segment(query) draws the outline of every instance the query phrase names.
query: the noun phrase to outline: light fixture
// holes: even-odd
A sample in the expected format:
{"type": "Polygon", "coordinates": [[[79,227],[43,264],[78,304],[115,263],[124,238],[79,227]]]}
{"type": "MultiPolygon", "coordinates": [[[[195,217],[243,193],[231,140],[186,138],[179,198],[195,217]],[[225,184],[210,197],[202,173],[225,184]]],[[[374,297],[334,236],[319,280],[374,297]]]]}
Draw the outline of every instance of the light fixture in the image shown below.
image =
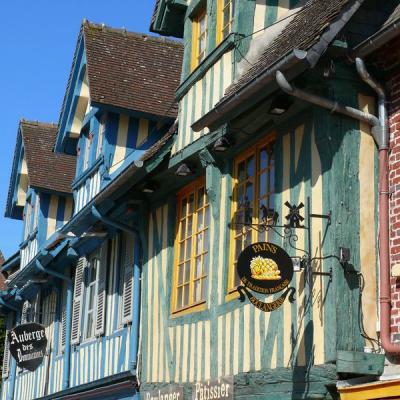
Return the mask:
{"type": "Polygon", "coordinates": [[[147,193],[150,194],[155,192],[159,187],[159,186],[156,182],[150,181],[148,182],[146,182],[142,190],[143,193],[147,193]]]}
{"type": "Polygon", "coordinates": [[[193,172],[191,168],[185,163],[182,163],[178,168],[175,173],[178,176],[188,176],[193,174],[193,172]]]}
{"type": "Polygon", "coordinates": [[[213,150],[219,152],[223,152],[227,150],[231,145],[231,143],[229,139],[225,136],[221,136],[223,137],[218,138],[214,144],[213,146],[213,150]]]}
{"type": "Polygon", "coordinates": [[[285,113],[288,110],[292,103],[291,99],[287,96],[285,95],[281,95],[277,97],[272,101],[269,111],[269,114],[276,115],[281,115],[285,113]]]}
{"type": "Polygon", "coordinates": [[[303,267],[303,265],[301,257],[291,257],[293,265],[293,268],[294,272],[300,272],[303,267]]]}

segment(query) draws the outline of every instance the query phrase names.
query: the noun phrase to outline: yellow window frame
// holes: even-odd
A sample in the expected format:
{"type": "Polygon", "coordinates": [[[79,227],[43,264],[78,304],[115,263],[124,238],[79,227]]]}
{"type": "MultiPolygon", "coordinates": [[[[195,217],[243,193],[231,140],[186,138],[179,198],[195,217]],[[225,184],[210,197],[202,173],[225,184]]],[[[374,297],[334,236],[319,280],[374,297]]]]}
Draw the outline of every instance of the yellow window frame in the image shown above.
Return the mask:
{"type": "Polygon", "coordinates": [[[223,35],[224,30],[228,27],[228,33],[232,32],[233,23],[234,17],[234,0],[228,0],[227,4],[224,5],[224,0],[217,0],[217,15],[216,38],[216,43],[217,45],[222,42],[224,38],[223,35]],[[230,15],[228,23],[224,25],[224,12],[229,6],[229,15],[230,15]]]}
{"type": "Polygon", "coordinates": [[[193,19],[192,22],[192,45],[191,70],[193,70],[200,64],[203,59],[202,53],[205,57],[207,49],[207,39],[208,33],[207,22],[207,18],[206,7],[202,7],[193,19]],[[201,22],[204,17],[205,19],[205,30],[204,32],[206,44],[205,45],[204,52],[200,53],[199,49],[200,35],[201,35],[200,28],[201,22]]]}
{"type": "MultiPolygon", "coordinates": [[[[231,221],[235,222],[235,216],[238,209],[238,190],[237,190],[239,182],[238,169],[239,164],[246,160],[252,155],[255,157],[254,174],[254,195],[253,204],[259,204],[260,197],[259,184],[259,177],[262,172],[267,171],[268,175],[268,179],[270,179],[270,166],[260,172],[259,165],[259,157],[260,151],[264,148],[272,145],[276,138],[276,132],[272,132],[264,138],[243,152],[234,159],[232,178],[232,196],[231,221]]],[[[235,251],[236,227],[233,223],[230,229],[229,268],[228,266],[228,283],[227,285],[228,291],[226,300],[229,300],[238,297],[235,284],[235,251]]],[[[251,243],[258,241],[258,233],[256,229],[251,229],[251,243]]],[[[251,224],[255,224],[259,223],[259,213],[253,212],[251,224]]],[[[266,196],[269,197],[274,195],[274,191],[269,191],[266,196]]]]}
{"type": "Polygon", "coordinates": [[[205,298],[197,302],[194,301],[194,287],[195,281],[204,280],[201,284],[207,286],[209,265],[203,265],[204,257],[208,252],[208,263],[210,254],[209,250],[210,244],[210,220],[208,220],[208,224],[199,230],[198,223],[199,212],[203,212],[203,221],[205,221],[206,209],[208,208],[209,219],[211,214],[210,204],[207,196],[205,184],[205,178],[201,177],[184,188],[177,195],[177,212],[174,251],[173,285],[172,289],[171,304],[172,314],[181,316],[182,315],[198,311],[203,311],[206,307],[206,299],[207,293],[205,293],[205,298]],[[188,199],[193,192],[194,196],[194,201],[192,217],[192,227],[191,234],[189,235],[191,243],[191,253],[190,258],[180,262],[180,247],[181,243],[186,241],[188,236],[185,236],[182,242],[182,221],[187,218],[188,212],[186,211],[185,215],[182,219],[182,203],[184,199],[188,199]],[[182,286],[186,283],[178,284],[179,266],[184,264],[190,259],[189,296],[188,294],[189,304],[178,309],[177,303],[178,299],[178,287],[182,286]],[[195,263],[197,258],[199,258],[199,254],[196,254],[196,244],[195,239],[199,234],[203,234],[203,250],[201,254],[203,275],[195,277],[195,263]],[[203,188],[204,192],[204,204],[198,209],[198,193],[203,188]],[[208,229],[208,243],[205,243],[205,236],[203,233],[208,229]],[[204,269],[208,272],[204,275],[204,269]],[[208,249],[205,253],[204,249],[208,249]]]}

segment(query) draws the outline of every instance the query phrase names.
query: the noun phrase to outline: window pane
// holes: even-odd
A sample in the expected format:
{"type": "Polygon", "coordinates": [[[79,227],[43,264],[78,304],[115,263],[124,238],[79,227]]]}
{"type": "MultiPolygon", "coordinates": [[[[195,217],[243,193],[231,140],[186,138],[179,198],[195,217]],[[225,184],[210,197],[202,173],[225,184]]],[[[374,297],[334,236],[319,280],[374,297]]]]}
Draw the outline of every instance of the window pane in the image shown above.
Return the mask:
{"type": "Polygon", "coordinates": [[[198,255],[202,253],[203,251],[203,233],[199,233],[201,234],[196,235],[196,255],[198,255]]]}
{"type": "Polygon", "coordinates": [[[188,237],[192,235],[192,216],[189,216],[187,219],[187,230],[186,237],[188,237]]]}
{"type": "Polygon", "coordinates": [[[181,224],[181,240],[185,239],[187,234],[186,233],[186,228],[187,220],[183,220],[181,224]]]}
{"type": "Polygon", "coordinates": [[[182,263],[184,261],[185,251],[184,252],[185,246],[185,242],[181,242],[183,243],[180,243],[179,248],[179,263],[182,263]]]}
{"type": "Polygon", "coordinates": [[[267,186],[268,176],[266,172],[264,172],[260,175],[259,182],[259,186],[260,190],[259,197],[265,197],[267,193],[267,186]]]}
{"type": "Polygon", "coordinates": [[[190,239],[186,241],[186,255],[185,259],[188,260],[191,258],[192,252],[192,243],[191,239],[190,239]]]}
{"type": "Polygon", "coordinates": [[[260,151],[260,169],[262,170],[267,168],[268,164],[268,156],[267,149],[265,148],[260,151]]]}
{"type": "Polygon", "coordinates": [[[178,287],[177,290],[177,308],[182,308],[183,294],[183,287],[178,287]]]}
{"type": "Polygon", "coordinates": [[[184,265],[180,265],[178,268],[179,271],[178,276],[178,284],[182,284],[183,283],[184,275],[184,265]]]}
{"type": "Polygon", "coordinates": [[[185,285],[183,288],[184,288],[183,305],[183,306],[187,306],[189,303],[189,285],[185,285]]]}
{"type": "Polygon", "coordinates": [[[254,156],[253,156],[247,159],[247,178],[250,178],[254,176],[254,156]]]}
{"type": "Polygon", "coordinates": [[[198,205],[197,207],[198,209],[203,207],[204,205],[204,187],[201,187],[198,191],[198,205]]]}
{"type": "Polygon", "coordinates": [[[201,286],[201,280],[196,280],[194,284],[194,297],[195,297],[194,301],[197,302],[201,301],[202,297],[201,286]]]}
{"type": "Polygon", "coordinates": [[[186,216],[187,200],[185,199],[183,199],[181,209],[181,219],[182,219],[186,216]]]}
{"type": "Polygon", "coordinates": [[[184,277],[184,282],[186,283],[190,281],[190,262],[186,262],[184,265],[185,272],[184,277]]]}
{"type": "Polygon", "coordinates": [[[194,195],[192,192],[189,197],[189,208],[188,206],[189,210],[189,214],[192,214],[194,211],[194,195]]]}
{"type": "Polygon", "coordinates": [[[243,182],[246,178],[245,171],[245,163],[243,160],[238,166],[238,178],[239,182],[243,182]]]}

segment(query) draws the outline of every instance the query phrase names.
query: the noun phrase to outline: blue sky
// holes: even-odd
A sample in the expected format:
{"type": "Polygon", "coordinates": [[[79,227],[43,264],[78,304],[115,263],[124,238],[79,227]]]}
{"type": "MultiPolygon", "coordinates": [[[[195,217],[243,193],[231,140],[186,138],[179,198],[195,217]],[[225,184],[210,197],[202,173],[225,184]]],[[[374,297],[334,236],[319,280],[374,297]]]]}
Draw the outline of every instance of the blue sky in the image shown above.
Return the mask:
{"type": "Polygon", "coordinates": [[[22,229],[22,222],[4,218],[5,207],[18,123],[21,118],[51,122],[58,122],[59,113],[68,77],[80,24],[83,18],[118,28],[124,27],[131,31],[147,32],[152,10],[155,0],[71,0],[66,1],[52,0],[13,0],[15,1],[0,1],[0,36],[2,40],[0,64],[0,108],[1,112],[0,179],[0,249],[7,258],[17,250],[21,241],[22,229]]]}

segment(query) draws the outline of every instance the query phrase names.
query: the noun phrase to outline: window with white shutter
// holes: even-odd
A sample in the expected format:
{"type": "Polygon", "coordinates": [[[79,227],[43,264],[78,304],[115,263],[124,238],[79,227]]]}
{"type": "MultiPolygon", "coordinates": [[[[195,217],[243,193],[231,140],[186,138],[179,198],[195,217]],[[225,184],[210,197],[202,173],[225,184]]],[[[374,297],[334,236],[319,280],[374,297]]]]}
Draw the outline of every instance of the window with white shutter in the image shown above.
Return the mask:
{"type": "Polygon", "coordinates": [[[122,237],[122,242],[121,275],[121,290],[120,313],[119,311],[120,319],[120,326],[125,325],[132,321],[132,307],[133,285],[133,275],[134,253],[134,245],[135,245],[133,236],[130,234],[124,233],[122,237]]]}
{"type": "Polygon", "coordinates": [[[100,261],[99,266],[97,269],[97,297],[95,325],[95,336],[100,336],[104,334],[105,326],[105,320],[106,292],[106,281],[108,266],[108,243],[109,242],[105,241],[102,246],[100,252],[100,261]]]}
{"type": "Polygon", "coordinates": [[[71,344],[78,344],[80,340],[81,334],[81,323],[82,309],[81,305],[82,303],[83,285],[83,281],[84,273],[87,262],[85,257],[82,257],[78,260],[75,273],[73,302],[72,315],[71,342],[71,344]]]}
{"type": "Polygon", "coordinates": [[[5,340],[4,349],[3,360],[2,377],[4,378],[8,377],[9,373],[10,361],[10,354],[9,347],[8,334],[11,329],[12,324],[11,322],[12,318],[12,314],[11,313],[7,315],[6,324],[6,329],[5,340]]]}
{"type": "Polygon", "coordinates": [[[58,354],[61,355],[65,348],[66,336],[66,286],[65,282],[64,282],[60,296],[60,306],[59,327],[59,331],[58,354]]]}

